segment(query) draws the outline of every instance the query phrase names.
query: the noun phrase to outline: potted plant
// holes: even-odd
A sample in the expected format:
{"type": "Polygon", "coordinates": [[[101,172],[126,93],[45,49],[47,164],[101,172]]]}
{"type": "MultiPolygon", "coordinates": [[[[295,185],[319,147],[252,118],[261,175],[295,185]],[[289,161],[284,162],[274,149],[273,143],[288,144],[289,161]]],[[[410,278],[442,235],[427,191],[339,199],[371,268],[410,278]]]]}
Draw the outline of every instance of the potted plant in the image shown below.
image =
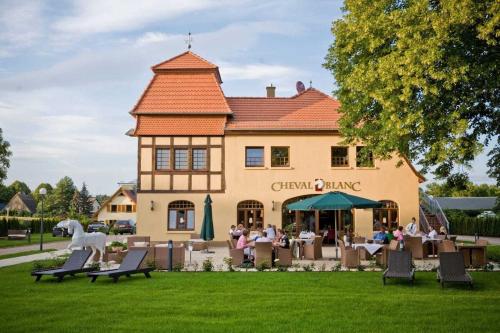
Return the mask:
{"type": "Polygon", "coordinates": [[[113,241],[110,246],[113,252],[119,252],[124,250],[125,248],[126,250],[127,245],[121,242],[117,241],[113,241]]]}

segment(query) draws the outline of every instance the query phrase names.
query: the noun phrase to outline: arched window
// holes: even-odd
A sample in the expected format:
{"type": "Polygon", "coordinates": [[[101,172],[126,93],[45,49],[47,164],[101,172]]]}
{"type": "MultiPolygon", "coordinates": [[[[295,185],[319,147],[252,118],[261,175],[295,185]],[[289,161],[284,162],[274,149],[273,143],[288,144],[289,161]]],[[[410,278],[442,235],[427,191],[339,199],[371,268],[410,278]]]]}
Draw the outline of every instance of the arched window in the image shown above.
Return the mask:
{"type": "Polygon", "coordinates": [[[195,224],[195,218],[194,209],[195,207],[193,203],[189,201],[180,200],[171,202],[168,207],[168,230],[194,230],[195,224]]]}
{"type": "Polygon", "coordinates": [[[396,202],[388,200],[381,200],[380,202],[384,205],[380,208],[373,209],[373,230],[379,230],[381,225],[387,228],[396,229],[399,224],[399,217],[398,206],[396,202]]]}
{"type": "Polygon", "coordinates": [[[262,228],[264,225],[264,206],[261,202],[253,200],[246,200],[238,203],[237,208],[237,217],[238,219],[237,224],[243,224],[245,228],[250,229],[262,228]]]}

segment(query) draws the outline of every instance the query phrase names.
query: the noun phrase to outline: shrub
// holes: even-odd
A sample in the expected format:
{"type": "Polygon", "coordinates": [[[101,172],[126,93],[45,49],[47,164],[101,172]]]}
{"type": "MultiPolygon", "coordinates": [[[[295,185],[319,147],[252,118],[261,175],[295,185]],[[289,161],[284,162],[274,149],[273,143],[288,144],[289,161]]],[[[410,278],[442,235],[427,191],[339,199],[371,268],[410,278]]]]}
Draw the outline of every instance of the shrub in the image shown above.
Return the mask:
{"type": "Polygon", "coordinates": [[[332,272],[337,272],[341,270],[341,264],[339,263],[337,263],[333,265],[332,268],[332,272]]]}
{"type": "Polygon", "coordinates": [[[450,234],[463,235],[473,235],[477,233],[480,236],[500,237],[500,218],[478,218],[459,215],[449,215],[450,230],[450,234]]]}
{"type": "Polygon", "coordinates": [[[109,245],[112,247],[121,247],[126,248],[127,246],[126,244],[119,241],[114,241],[109,245]]]}
{"type": "Polygon", "coordinates": [[[233,261],[232,257],[225,257],[223,260],[226,265],[229,272],[234,272],[233,263],[233,261]]]}
{"type": "Polygon", "coordinates": [[[203,271],[208,272],[214,271],[213,270],[213,263],[211,259],[212,258],[208,258],[204,260],[202,264],[203,271]]]}
{"type": "Polygon", "coordinates": [[[259,264],[254,267],[258,270],[256,271],[264,271],[268,269],[270,269],[270,265],[267,264],[269,263],[263,262],[259,264]]]}
{"type": "Polygon", "coordinates": [[[174,272],[181,272],[183,268],[183,265],[180,263],[175,263],[177,264],[173,265],[172,270],[174,272]]]}
{"type": "Polygon", "coordinates": [[[102,268],[101,267],[99,262],[92,262],[89,266],[89,268],[93,271],[98,271],[102,268]]]}
{"type": "Polygon", "coordinates": [[[314,271],[315,265],[316,264],[312,263],[310,264],[306,264],[302,266],[302,268],[305,272],[309,272],[314,271]]]}
{"type": "Polygon", "coordinates": [[[275,266],[277,267],[277,271],[280,272],[287,272],[288,270],[288,266],[284,265],[277,264],[279,265],[275,266]]]}

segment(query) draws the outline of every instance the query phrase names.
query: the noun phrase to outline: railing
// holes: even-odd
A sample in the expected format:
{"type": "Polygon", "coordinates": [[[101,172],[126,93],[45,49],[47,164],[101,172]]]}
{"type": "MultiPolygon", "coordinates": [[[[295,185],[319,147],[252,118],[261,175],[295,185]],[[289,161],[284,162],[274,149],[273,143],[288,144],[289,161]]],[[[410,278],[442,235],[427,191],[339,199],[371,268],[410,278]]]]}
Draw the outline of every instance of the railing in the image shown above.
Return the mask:
{"type": "Polygon", "coordinates": [[[428,233],[429,231],[429,227],[430,225],[428,221],[424,211],[422,207],[420,205],[419,210],[419,223],[422,229],[425,233],[428,233]]]}
{"type": "Polygon", "coordinates": [[[438,201],[433,198],[432,197],[427,195],[424,191],[420,190],[420,204],[421,208],[422,208],[429,213],[435,215],[439,223],[446,228],[447,231],[449,231],[449,222],[446,217],[438,201]]]}

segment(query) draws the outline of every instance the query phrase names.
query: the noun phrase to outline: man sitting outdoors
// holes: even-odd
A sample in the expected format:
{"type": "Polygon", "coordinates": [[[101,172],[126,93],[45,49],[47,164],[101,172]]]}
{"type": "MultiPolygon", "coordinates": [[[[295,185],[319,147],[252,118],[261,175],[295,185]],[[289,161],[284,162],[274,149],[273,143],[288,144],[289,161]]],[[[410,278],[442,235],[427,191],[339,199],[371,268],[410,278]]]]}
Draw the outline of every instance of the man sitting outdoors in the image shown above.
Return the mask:
{"type": "Polygon", "coordinates": [[[380,231],[374,235],[374,239],[375,241],[379,241],[383,243],[384,242],[386,238],[385,227],[381,226],[380,229],[380,231]]]}

